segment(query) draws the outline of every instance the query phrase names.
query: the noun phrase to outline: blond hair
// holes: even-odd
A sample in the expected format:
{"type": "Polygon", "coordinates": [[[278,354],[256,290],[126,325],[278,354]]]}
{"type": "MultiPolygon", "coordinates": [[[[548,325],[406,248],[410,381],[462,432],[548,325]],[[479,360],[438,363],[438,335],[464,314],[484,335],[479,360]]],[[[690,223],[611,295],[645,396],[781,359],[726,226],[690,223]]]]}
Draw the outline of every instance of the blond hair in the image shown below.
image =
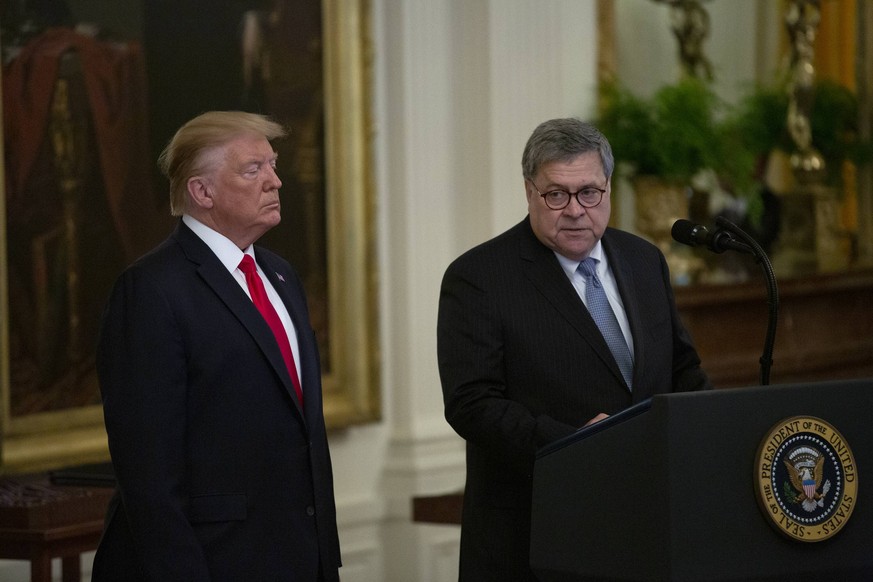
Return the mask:
{"type": "Polygon", "coordinates": [[[261,135],[268,140],[284,137],[287,133],[284,127],[263,115],[239,111],[210,111],[202,114],[185,123],[175,134],[158,158],[158,164],[162,172],[170,180],[170,208],[172,216],[180,216],[185,212],[187,205],[187,182],[192,177],[200,175],[210,170],[209,166],[213,158],[208,155],[240,135],[249,134],[261,135]]]}

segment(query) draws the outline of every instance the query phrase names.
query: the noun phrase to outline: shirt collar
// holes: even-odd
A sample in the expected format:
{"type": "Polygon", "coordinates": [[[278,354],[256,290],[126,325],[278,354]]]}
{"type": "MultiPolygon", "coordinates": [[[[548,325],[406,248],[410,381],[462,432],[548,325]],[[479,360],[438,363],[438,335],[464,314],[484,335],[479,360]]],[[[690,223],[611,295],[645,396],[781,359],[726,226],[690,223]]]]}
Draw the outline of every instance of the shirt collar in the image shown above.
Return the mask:
{"type": "Polygon", "coordinates": [[[190,228],[213,252],[230,273],[237,269],[243,257],[243,253],[251,255],[254,260],[253,245],[249,245],[243,252],[229,239],[220,233],[209,227],[190,215],[185,214],[182,218],[183,223],[190,228]]]}
{"type": "MultiPolygon", "coordinates": [[[[568,277],[572,279],[581,261],[577,261],[566,257],[557,252],[553,252],[568,277]]],[[[597,260],[597,270],[600,271],[602,263],[604,265],[604,254],[601,241],[599,239],[588,256],[597,260]]]]}

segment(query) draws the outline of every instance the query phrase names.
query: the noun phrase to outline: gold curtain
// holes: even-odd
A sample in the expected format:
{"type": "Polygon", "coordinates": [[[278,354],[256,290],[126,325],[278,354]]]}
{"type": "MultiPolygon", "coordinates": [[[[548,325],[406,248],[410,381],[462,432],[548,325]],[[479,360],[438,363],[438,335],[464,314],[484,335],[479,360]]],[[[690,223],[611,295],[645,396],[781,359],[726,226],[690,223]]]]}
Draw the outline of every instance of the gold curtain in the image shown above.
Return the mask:
{"type": "MultiPolygon", "coordinates": [[[[852,90],[857,92],[857,82],[855,66],[857,39],[857,0],[821,0],[821,19],[815,46],[814,63],[818,78],[836,81],[852,90]]],[[[847,163],[843,170],[843,182],[844,186],[842,212],[842,225],[849,232],[856,233],[858,229],[857,208],[857,180],[855,166],[847,163]]]]}
{"type": "Polygon", "coordinates": [[[818,75],[822,78],[834,80],[855,91],[856,87],[855,57],[857,40],[856,11],[856,0],[824,0],[821,5],[821,19],[818,38],[816,43],[815,64],[818,75]]]}

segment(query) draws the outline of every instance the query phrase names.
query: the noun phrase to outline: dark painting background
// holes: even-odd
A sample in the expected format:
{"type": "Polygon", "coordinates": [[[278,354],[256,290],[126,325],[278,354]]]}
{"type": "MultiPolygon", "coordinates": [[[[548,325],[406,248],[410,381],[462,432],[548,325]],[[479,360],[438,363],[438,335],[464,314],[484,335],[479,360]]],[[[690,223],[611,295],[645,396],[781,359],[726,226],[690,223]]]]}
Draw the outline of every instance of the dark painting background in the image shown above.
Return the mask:
{"type": "Polygon", "coordinates": [[[168,186],[156,167],[157,156],[178,127],[204,110],[239,109],[269,114],[290,129],[290,137],[276,144],[282,181],[283,221],[260,242],[288,258],[299,270],[307,288],[313,322],[321,345],[324,371],[329,371],[325,191],[323,70],[320,0],[235,1],[231,0],[73,0],[3,1],[0,5],[0,37],[3,41],[7,260],[9,276],[10,416],[15,417],[100,403],[92,362],[100,312],[115,278],[125,266],[164,238],[175,224],[169,215],[168,186]],[[45,73],[56,66],[57,75],[45,73]]]}

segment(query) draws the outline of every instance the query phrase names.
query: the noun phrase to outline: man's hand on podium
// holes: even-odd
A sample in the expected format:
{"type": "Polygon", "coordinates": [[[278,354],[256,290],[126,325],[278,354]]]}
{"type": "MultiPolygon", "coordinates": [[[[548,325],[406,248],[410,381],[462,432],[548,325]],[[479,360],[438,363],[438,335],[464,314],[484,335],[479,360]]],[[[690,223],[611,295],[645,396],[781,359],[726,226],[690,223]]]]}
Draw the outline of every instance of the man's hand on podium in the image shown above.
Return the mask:
{"type": "Polygon", "coordinates": [[[585,424],[583,428],[591,425],[604,419],[609,417],[610,416],[604,413],[600,413],[594,417],[587,422],[585,424]]]}

